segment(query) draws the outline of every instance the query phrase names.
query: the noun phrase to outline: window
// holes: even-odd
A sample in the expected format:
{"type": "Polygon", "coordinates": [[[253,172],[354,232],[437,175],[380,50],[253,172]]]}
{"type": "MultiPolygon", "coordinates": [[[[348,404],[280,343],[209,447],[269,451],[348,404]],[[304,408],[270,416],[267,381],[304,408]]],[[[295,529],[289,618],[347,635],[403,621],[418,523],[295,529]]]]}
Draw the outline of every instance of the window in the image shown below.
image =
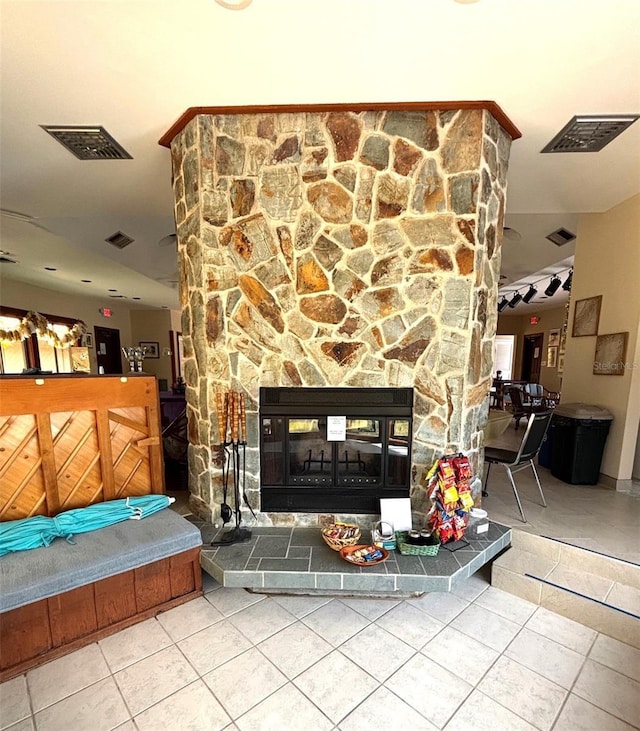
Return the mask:
{"type": "MultiPolygon", "coordinates": [[[[68,348],[55,347],[53,343],[37,334],[37,339],[40,363],[40,369],[43,371],[50,371],[54,373],[68,373],[72,372],[70,353],[68,348]]],[[[54,332],[60,337],[64,336],[68,332],[69,328],[65,325],[55,324],[53,327],[54,332]]]]}
{"type": "MultiPolygon", "coordinates": [[[[24,341],[16,341],[8,342],[0,341],[0,373],[21,373],[24,368],[26,368],[27,361],[24,344],[24,341]]],[[[20,318],[14,317],[6,317],[0,316],[0,329],[10,331],[17,329],[20,323],[20,318]]]]}
{"type": "MultiPolygon", "coordinates": [[[[72,366],[69,348],[58,347],[47,337],[36,332],[26,339],[18,341],[0,341],[0,373],[9,374],[21,373],[28,368],[38,368],[42,371],[49,371],[55,373],[72,373],[72,366]]],[[[27,315],[27,311],[2,307],[0,311],[0,330],[13,331],[18,329],[23,319],[27,315]]],[[[53,331],[60,337],[65,336],[76,322],[68,318],[44,315],[51,324],[53,331]]]]}
{"type": "Polygon", "coordinates": [[[512,373],[513,369],[513,364],[515,345],[515,335],[498,335],[495,337],[494,350],[494,376],[497,371],[501,371],[501,376],[502,380],[511,380],[513,377],[512,373]]]}

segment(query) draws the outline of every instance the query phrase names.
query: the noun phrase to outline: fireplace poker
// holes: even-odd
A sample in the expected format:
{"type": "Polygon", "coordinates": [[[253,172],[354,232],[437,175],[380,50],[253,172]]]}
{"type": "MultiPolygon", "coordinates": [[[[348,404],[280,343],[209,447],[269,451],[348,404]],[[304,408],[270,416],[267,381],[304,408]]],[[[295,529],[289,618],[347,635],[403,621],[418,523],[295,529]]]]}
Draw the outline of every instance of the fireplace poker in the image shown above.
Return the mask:
{"type": "MultiPolygon", "coordinates": [[[[240,417],[239,406],[241,393],[230,391],[226,400],[226,424],[230,425],[231,435],[230,442],[224,441],[225,450],[228,445],[231,449],[231,465],[227,464],[224,499],[226,505],[226,487],[228,483],[228,474],[230,466],[233,471],[235,509],[235,528],[228,531],[217,541],[212,541],[211,546],[221,546],[246,541],[251,537],[251,531],[241,526],[242,521],[240,495],[240,469],[239,440],[240,417]]],[[[231,513],[231,507],[228,512],[231,513]]]]}
{"type": "Polygon", "coordinates": [[[242,494],[245,503],[249,509],[254,519],[256,519],[255,513],[250,503],[249,503],[246,491],[246,456],[247,434],[247,427],[246,410],[245,397],[244,393],[240,393],[240,417],[242,436],[241,442],[243,449],[242,464],[243,462],[242,494]]]}
{"type": "Polygon", "coordinates": [[[230,521],[232,516],[232,510],[230,506],[227,502],[228,488],[229,464],[229,458],[226,446],[226,441],[228,418],[228,393],[216,392],[216,408],[220,446],[222,462],[223,484],[223,502],[221,505],[221,517],[224,525],[230,521]]]}

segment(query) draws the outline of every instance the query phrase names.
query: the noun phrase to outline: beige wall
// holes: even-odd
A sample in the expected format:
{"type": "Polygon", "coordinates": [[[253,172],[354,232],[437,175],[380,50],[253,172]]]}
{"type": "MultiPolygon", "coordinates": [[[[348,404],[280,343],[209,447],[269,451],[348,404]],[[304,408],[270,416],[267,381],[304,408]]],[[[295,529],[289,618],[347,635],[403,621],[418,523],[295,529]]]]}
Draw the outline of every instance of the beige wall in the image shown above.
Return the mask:
{"type": "Polygon", "coordinates": [[[171,310],[131,310],[131,345],[136,345],[142,342],[157,342],[159,346],[159,358],[144,358],[144,372],[155,375],[160,379],[166,379],[170,388],[172,381],[171,356],[167,354],[172,347],[170,340],[170,331],[172,327],[171,310]]]}
{"type": "Polygon", "coordinates": [[[601,468],[603,474],[615,480],[627,480],[631,478],[640,420],[640,355],[639,351],[640,291],[640,194],[604,213],[582,215],[579,222],[567,342],[562,403],[581,402],[600,405],[609,409],[615,416],[607,442],[601,468]],[[628,332],[627,365],[622,376],[593,375],[596,337],[571,337],[575,301],[602,294],[602,302],[598,334],[628,332]]]}
{"type": "MultiPolygon", "coordinates": [[[[87,324],[89,333],[93,333],[94,325],[120,330],[121,345],[128,345],[131,340],[131,327],[130,308],[121,302],[113,304],[108,300],[72,295],[45,289],[14,280],[2,279],[0,286],[0,304],[8,307],[12,307],[82,320],[87,324]],[[112,317],[106,319],[98,310],[109,306],[112,310],[112,317]]],[[[97,366],[95,349],[89,349],[92,374],[97,372],[97,366]]],[[[128,372],[129,366],[123,361],[123,370],[128,372]]]]}
{"type": "Polygon", "coordinates": [[[515,379],[520,379],[522,375],[522,361],[524,336],[540,333],[544,334],[542,363],[540,379],[540,383],[549,391],[561,391],[562,383],[562,378],[557,369],[547,367],[547,351],[550,329],[562,329],[566,312],[566,307],[563,306],[551,309],[544,309],[537,313],[529,313],[521,315],[505,315],[501,313],[498,318],[497,335],[516,335],[516,342],[513,375],[515,379]],[[530,317],[537,314],[539,321],[537,325],[530,325],[530,317]]]}

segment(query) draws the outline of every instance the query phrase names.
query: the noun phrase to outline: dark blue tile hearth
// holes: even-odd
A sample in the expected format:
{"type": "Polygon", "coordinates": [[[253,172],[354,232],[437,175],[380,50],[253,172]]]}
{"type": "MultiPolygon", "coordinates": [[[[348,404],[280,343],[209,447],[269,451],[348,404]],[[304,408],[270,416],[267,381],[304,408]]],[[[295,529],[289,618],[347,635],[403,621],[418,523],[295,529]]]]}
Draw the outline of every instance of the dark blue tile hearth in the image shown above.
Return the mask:
{"type": "MultiPolygon", "coordinates": [[[[202,523],[201,529],[209,540],[203,545],[201,562],[204,570],[226,586],[243,587],[253,591],[365,595],[397,595],[449,590],[459,582],[475,572],[509,545],[511,537],[510,528],[491,522],[488,531],[480,540],[475,539],[441,547],[436,556],[403,555],[398,551],[392,551],[387,562],[361,568],[347,562],[326,544],[317,528],[253,528],[251,539],[243,543],[217,547],[209,546],[212,534],[211,526],[202,523]]],[[[368,540],[368,532],[361,540],[368,540]]]]}

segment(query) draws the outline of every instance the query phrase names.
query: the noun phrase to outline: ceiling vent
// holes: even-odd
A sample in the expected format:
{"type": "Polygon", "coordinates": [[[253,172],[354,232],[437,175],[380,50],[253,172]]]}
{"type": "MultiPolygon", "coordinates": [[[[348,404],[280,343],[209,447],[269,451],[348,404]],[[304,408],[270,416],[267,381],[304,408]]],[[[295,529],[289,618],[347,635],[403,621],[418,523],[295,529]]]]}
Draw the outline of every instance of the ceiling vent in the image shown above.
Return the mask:
{"type": "Polygon", "coordinates": [[[132,157],[102,126],[69,126],[41,125],[41,127],[51,135],[76,157],[81,160],[101,160],[132,159],[132,157]]]}
{"type": "Polygon", "coordinates": [[[119,249],[123,249],[132,243],[134,240],[133,238],[120,231],[118,231],[105,239],[105,241],[119,249]]]}
{"type": "Polygon", "coordinates": [[[576,235],[564,228],[560,228],[544,237],[553,243],[557,246],[562,246],[576,239],[576,235]]]}
{"type": "Polygon", "coordinates": [[[7,257],[3,255],[0,255],[0,263],[17,263],[16,261],[7,257]]]}
{"type": "Polygon", "coordinates": [[[540,152],[544,153],[598,152],[634,122],[640,115],[576,115],[570,121],[540,152]]]}

